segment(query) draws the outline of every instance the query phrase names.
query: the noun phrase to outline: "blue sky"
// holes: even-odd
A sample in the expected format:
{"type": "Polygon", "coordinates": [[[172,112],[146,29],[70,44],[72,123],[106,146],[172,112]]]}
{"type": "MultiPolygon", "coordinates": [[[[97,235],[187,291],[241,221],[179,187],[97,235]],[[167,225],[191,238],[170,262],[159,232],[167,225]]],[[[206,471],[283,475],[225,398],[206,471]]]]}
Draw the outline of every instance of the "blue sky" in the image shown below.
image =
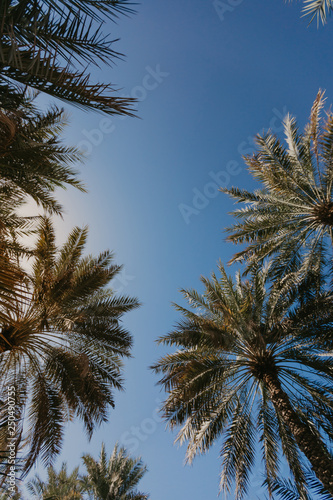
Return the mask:
{"type": "MultiPolygon", "coordinates": [[[[82,147],[87,153],[86,164],[79,168],[90,193],[84,195],[73,190],[58,193],[66,209],[64,221],[57,221],[60,243],[72,226],[89,224],[88,252],[96,253],[108,248],[114,250],[117,263],[125,264],[122,276],[114,285],[121,293],[138,296],[143,306],[125,317],[125,324],[134,336],[133,358],[125,363],[125,392],[116,395],[116,409],[110,412],[109,423],[102,426],[88,443],[79,424],[69,425],[62,453],[57,463],[66,460],[71,468],[79,464],[81,453],[88,452],[97,457],[103,440],[109,454],[116,441],[128,446],[133,455],[141,455],[150,470],[140,484],[141,489],[150,493],[152,500],[207,500],[216,498],[218,493],[219,443],[206,456],[196,459],[193,465],[184,467],[185,447],[172,446],[174,437],[156,415],[156,409],[164,395],[156,385],[157,377],[147,368],[165,352],[154,340],[171,330],[178,317],[170,304],[181,300],[179,288],[200,288],[200,275],[208,276],[215,269],[218,258],[226,263],[236,249],[224,241],[223,227],[231,223],[232,202],[216,190],[216,184],[253,188],[253,182],[246,171],[241,155],[253,149],[253,135],[270,127],[281,136],[281,119],[288,111],[296,117],[303,128],[319,87],[327,90],[328,103],[333,103],[332,56],[333,21],[320,29],[301,17],[301,2],[285,3],[281,0],[224,0],[230,9],[223,14],[212,1],[188,0],[176,1],[144,0],[136,8],[137,14],[106,25],[114,38],[120,38],[115,47],[127,57],[112,68],[92,69],[94,79],[115,83],[121,94],[139,97],[138,118],[111,118],[92,112],[87,113],[66,105],[71,117],[70,125],[66,130],[66,142],[82,147]]],[[[266,498],[259,490],[260,470],[253,479],[250,498],[266,498]]],[[[43,96],[43,103],[51,101],[43,96]]]]}

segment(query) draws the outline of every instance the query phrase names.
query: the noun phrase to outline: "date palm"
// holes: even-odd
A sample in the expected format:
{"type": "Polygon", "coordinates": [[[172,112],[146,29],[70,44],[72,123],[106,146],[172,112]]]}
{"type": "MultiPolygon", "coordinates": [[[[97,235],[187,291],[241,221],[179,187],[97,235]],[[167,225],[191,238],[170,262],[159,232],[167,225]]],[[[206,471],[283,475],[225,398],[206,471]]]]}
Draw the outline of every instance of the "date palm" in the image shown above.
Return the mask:
{"type": "Polygon", "coordinates": [[[327,110],[325,119],[321,119],[321,112],[325,101],[323,92],[320,90],[312,107],[310,119],[303,132],[299,132],[295,119],[288,115],[283,122],[286,139],[286,146],[270,132],[256,137],[258,151],[252,156],[245,157],[246,164],[255,179],[259,181],[262,187],[252,192],[235,188],[221,188],[222,192],[227,193],[239,203],[244,203],[245,207],[231,212],[238,221],[227,230],[230,234],[227,238],[228,242],[248,244],[245,249],[235,254],[231,262],[247,260],[248,268],[261,262],[266,258],[272,256],[276,257],[272,272],[276,277],[286,274],[297,264],[300,274],[306,275],[316,261],[320,250],[323,259],[332,254],[333,230],[333,199],[332,195],[333,177],[333,113],[327,110]]]}
{"type": "Polygon", "coordinates": [[[78,178],[77,172],[73,165],[81,159],[79,152],[74,148],[68,147],[62,144],[59,135],[66,123],[66,117],[61,109],[54,107],[46,112],[40,112],[34,104],[34,96],[22,95],[19,103],[12,103],[12,109],[0,109],[0,233],[1,237],[0,252],[0,302],[1,306],[0,317],[9,309],[12,302],[22,299],[21,283],[24,278],[24,273],[20,268],[18,262],[22,255],[27,255],[27,250],[20,242],[20,237],[29,235],[37,218],[18,215],[18,210],[22,208],[23,204],[31,199],[50,213],[60,214],[63,209],[54,196],[55,189],[59,187],[65,188],[71,186],[84,190],[78,178]]]}
{"type": "Polygon", "coordinates": [[[18,193],[16,188],[14,188],[0,183],[0,274],[0,321],[7,317],[7,312],[10,308],[12,303],[20,299],[24,299],[22,292],[22,282],[25,278],[25,274],[18,262],[18,256],[26,252],[22,245],[16,239],[28,233],[32,222],[31,218],[19,216],[16,211],[24,202],[24,197],[22,193],[18,193]]]}
{"type": "Polygon", "coordinates": [[[87,454],[82,457],[88,474],[83,477],[83,482],[86,486],[86,490],[93,495],[94,500],[148,500],[149,495],[137,491],[136,487],[143,476],[146,473],[147,469],[140,458],[132,458],[127,455],[126,450],[122,447],[120,448],[116,445],[108,461],[104,444],[102,444],[99,460],[97,461],[91,456],[87,454]]]}
{"type": "MultiPolygon", "coordinates": [[[[89,438],[97,424],[107,420],[108,410],[114,406],[114,390],[123,388],[121,358],[130,356],[132,337],[121,325],[121,316],[139,305],[137,299],[124,296],[115,296],[111,289],[105,288],[120,271],[120,266],[112,264],[112,254],[107,251],[95,257],[83,255],[88,229],[74,228],[62,248],[56,247],[54,230],[49,219],[45,216],[40,223],[31,272],[28,277],[28,282],[21,287],[26,299],[19,301],[3,312],[6,321],[1,320],[0,343],[0,367],[1,373],[0,398],[4,399],[7,385],[16,387],[17,428],[18,440],[27,451],[25,459],[25,471],[29,470],[39,455],[49,466],[60,451],[65,422],[76,417],[83,422],[89,438]]],[[[0,441],[5,442],[6,434],[4,429],[0,441]]]]}
{"type": "MultiPolygon", "coordinates": [[[[61,207],[52,194],[58,186],[64,188],[71,186],[84,190],[82,184],[78,179],[78,171],[72,166],[82,160],[82,156],[76,148],[64,145],[59,137],[67,122],[67,118],[64,110],[54,106],[45,112],[40,112],[34,103],[36,95],[22,95],[20,103],[11,109],[0,109],[0,187],[15,189],[23,196],[29,196],[46,210],[52,213],[61,213],[61,207]]],[[[21,202],[16,201],[13,206],[17,207],[21,202]]]]}
{"type": "Polygon", "coordinates": [[[79,468],[75,468],[68,476],[66,463],[63,463],[59,472],[56,472],[53,467],[48,467],[47,474],[47,481],[43,481],[38,475],[30,481],[27,486],[28,492],[32,495],[34,499],[39,500],[83,500],[83,491],[78,472],[79,468]]]}
{"type": "Polygon", "coordinates": [[[91,83],[89,73],[84,69],[89,65],[110,64],[121,55],[113,50],[113,41],[101,30],[106,19],[116,19],[118,15],[132,12],[126,0],[81,0],[77,1],[51,0],[0,0],[1,25],[0,30],[0,105],[7,107],[16,96],[18,89],[28,86],[82,107],[97,109],[112,114],[131,114],[132,99],[116,96],[114,87],[108,83],[91,83]]]}
{"type": "Polygon", "coordinates": [[[306,466],[310,466],[327,491],[333,494],[333,458],[326,443],[333,440],[332,420],[333,412],[332,367],[332,297],[322,293],[309,301],[303,293],[304,300],[297,302],[289,283],[285,283],[285,291],[276,285],[266,292],[269,269],[254,270],[251,281],[242,282],[239,273],[234,283],[220,264],[220,280],[213,274],[211,279],[201,278],[205,288],[203,296],[192,290],[183,290],[183,295],[194,310],[176,306],[183,317],[174,331],[160,338],[160,343],[175,347],[176,351],[161,358],[152,368],[162,376],[160,383],[169,394],[162,408],[170,429],[182,426],[176,440],[181,443],[188,442],[186,460],[190,463],[197,454],[205,453],[217,439],[221,439],[222,470],[221,475],[221,490],[228,493],[234,481],[236,486],[235,498],[242,499],[247,492],[256,458],[256,450],[260,445],[267,487],[271,495],[274,482],[279,477],[279,461],[282,453],[288,462],[300,498],[306,498],[306,466]]]}

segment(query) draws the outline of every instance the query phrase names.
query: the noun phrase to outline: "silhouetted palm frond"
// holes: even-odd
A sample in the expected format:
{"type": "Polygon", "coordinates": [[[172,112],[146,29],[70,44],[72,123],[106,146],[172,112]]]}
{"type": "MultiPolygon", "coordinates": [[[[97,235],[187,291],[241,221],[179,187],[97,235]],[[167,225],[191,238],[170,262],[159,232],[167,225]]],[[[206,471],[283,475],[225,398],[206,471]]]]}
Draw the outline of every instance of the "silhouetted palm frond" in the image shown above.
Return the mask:
{"type": "Polygon", "coordinates": [[[92,2],[35,1],[25,0],[0,0],[1,25],[0,30],[0,90],[5,91],[0,100],[6,100],[6,93],[15,94],[16,88],[12,81],[26,85],[82,107],[96,109],[112,114],[122,114],[133,115],[132,105],[135,100],[117,96],[115,87],[107,83],[91,83],[89,73],[76,67],[84,67],[88,64],[109,64],[122,55],[112,49],[114,41],[102,33],[102,28],[105,18],[115,19],[120,13],[127,14],[133,12],[128,2],[122,1],[101,0],[92,2]]]}

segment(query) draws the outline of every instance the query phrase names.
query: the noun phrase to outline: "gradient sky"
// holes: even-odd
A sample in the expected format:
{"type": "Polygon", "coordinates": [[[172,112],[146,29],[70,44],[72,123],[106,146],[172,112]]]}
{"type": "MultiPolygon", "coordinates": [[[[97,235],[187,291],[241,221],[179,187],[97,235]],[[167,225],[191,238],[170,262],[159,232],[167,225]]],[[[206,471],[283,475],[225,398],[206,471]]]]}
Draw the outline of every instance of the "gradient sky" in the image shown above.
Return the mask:
{"type": "MultiPolygon", "coordinates": [[[[125,324],[134,336],[133,358],[125,362],[125,392],[116,395],[116,409],[111,412],[109,423],[102,426],[88,444],[80,424],[69,425],[62,453],[55,465],[67,460],[70,469],[79,464],[81,453],[88,452],[97,457],[103,440],[109,454],[117,440],[127,446],[134,456],[141,455],[149,470],[139,488],[149,493],[152,500],[209,500],[218,497],[219,447],[218,442],[206,456],[197,458],[192,466],[184,466],[185,447],[173,446],[174,437],[157,417],[156,410],[164,395],[156,385],[157,377],[147,368],[166,352],[154,342],[156,338],[170,331],[179,317],[170,305],[172,301],[182,301],[178,289],[192,287],[201,290],[200,275],[208,276],[214,270],[219,259],[226,263],[236,248],[224,242],[223,228],[231,222],[232,203],[227,196],[217,193],[216,184],[251,188],[253,182],[246,171],[241,155],[253,149],[252,139],[255,134],[269,127],[281,135],[281,119],[289,112],[297,117],[300,127],[304,126],[319,88],[327,89],[327,103],[333,102],[332,57],[333,20],[319,29],[301,17],[301,3],[286,4],[281,0],[224,0],[231,10],[217,12],[214,2],[198,0],[143,0],[136,8],[137,14],[106,25],[114,38],[121,38],[114,47],[127,56],[114,67],[92,72],[95,79],[114,83],[121,93],[139,98],[138,113],[139,118],[112,118],[112,122],[101,114],[81,111],[66,105],[72,119],[66,131],[66,142],[86,149],[87,160],[80,173],[90,191],[87,195],[71,190],[58,194],[67,211],[63,222],[57,222],[60,243],[73,225],[89,224],[90,230],[88,252],[96,253],[108,248],[114,250],[117,263],[125,264],[122,279],[113,284],[122,293],[138,296],[143,306],[125,317],[125,324]]],[[[250,499],[266,497],[258,488],[261,479],[259,470],[253,479],[250,499]]]]}

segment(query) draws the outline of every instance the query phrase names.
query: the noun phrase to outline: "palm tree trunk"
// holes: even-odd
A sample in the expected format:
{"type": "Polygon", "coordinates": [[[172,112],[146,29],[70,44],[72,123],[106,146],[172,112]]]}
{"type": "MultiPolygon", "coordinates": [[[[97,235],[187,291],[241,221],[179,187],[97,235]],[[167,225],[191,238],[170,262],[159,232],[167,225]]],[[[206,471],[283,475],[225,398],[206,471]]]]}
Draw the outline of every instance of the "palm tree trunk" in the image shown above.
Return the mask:
{"type": "Polygon", "coordinates": [[[263,379],[269,391],[271,400],[276,410],[281,416],[285,424],[287,425],[294,437],[298,446],[307,458],[311,464],[313,472],[322,483],[326,490],[333,496],[333,460],[326,448],[323,442],[318,439],[301,420],[292,407],[288,396],[283,390],[277,377],[271,373],[265,375],[263,379]]]}

